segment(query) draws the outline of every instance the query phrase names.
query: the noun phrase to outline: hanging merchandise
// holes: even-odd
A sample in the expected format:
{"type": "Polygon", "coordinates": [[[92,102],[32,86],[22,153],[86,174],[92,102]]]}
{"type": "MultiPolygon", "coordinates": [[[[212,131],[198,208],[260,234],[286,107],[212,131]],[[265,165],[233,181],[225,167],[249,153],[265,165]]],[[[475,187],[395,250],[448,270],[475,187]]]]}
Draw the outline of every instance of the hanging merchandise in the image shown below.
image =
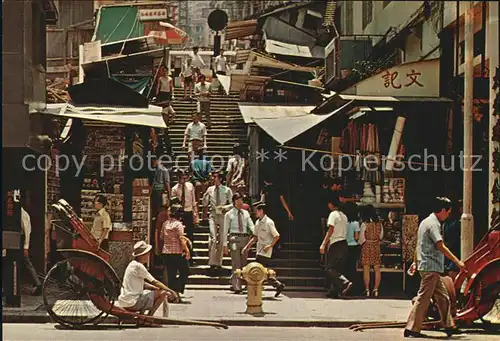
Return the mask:
{"type": "Polygon", "coordinates": [[[495,173],[500,173],[500,152],[498,148],[495,148],[494,152],[493,153],[493,168],[495,173]]]}
{"type": "Polygon", "coordinates": [[[498,180],[499,179],[495,179],[495,180],[492,191],[493,197],[493,204],[500,203],[500,184],[498,180]]]}

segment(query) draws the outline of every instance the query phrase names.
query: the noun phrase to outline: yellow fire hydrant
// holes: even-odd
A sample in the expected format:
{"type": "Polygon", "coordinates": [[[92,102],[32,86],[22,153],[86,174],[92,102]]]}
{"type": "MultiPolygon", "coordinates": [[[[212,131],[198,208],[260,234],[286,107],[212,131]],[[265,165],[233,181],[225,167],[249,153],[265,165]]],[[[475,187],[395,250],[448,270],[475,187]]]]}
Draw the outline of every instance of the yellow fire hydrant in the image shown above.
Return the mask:
{"type": "Polygon", "coordinates": [[[265,268],[264,266],[256,262],[251,262],[242,269],[237,269],[235,272],[235,276],[244,279],[247,283],[247,288],[248,292],[247,297],[247,307],[246,314],[263,314],[262,305],[263,282],[269,279],[277,277],[274,270],[265,268]]]}

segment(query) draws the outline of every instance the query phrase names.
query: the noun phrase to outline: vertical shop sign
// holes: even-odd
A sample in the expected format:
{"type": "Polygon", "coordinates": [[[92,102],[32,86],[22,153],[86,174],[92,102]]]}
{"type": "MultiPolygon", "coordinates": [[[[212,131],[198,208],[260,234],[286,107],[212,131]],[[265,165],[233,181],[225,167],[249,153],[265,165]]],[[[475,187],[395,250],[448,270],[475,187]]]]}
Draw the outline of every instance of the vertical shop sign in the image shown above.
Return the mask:
{"type": "Polygon", "coordinates": [[[21,258],[21,206],[20,201],[21,197],[21,193],[19,189],[8,189],[5,193],[4,198],[2,236],[2,247],[4,251],[1,254],[6,256],[2,261],[4,267],[3,272],[3,287],[7,306],[20,307],[21,303],[20,288],[20,271],[19,266],[21,258]]]}

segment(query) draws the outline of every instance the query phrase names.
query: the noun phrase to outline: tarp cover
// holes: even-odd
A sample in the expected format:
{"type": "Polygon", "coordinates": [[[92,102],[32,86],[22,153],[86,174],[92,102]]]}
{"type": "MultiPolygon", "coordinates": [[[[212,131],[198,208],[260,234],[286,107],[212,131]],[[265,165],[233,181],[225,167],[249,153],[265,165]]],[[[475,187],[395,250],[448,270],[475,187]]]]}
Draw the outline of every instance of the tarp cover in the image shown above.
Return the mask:
{"type": "Polygon", "coordinates": [[[97,21],[93,39],[93,41],[101,40],[101,44],[104,44],[144,36],[145,31],[143,23],[139,19],[137,6],[126,6],[101,7],[97,15],[97,21]]]}

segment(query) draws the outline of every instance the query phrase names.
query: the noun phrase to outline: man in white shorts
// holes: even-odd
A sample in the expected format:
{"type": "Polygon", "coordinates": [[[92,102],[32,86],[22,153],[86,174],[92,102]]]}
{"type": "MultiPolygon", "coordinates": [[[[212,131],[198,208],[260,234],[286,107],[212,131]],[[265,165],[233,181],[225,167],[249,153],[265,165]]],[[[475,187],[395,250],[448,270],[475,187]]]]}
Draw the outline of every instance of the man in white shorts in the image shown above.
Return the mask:
{"type": "Polygon", "coordinates": [[[178,302],[179,298],[175,292],[153,277],[146,268],[144,264],[148,262],[150,253],[152,246],[143,241],[139,241],[134,246],[134,250],[132,255],[134,259],[130,262],[125,271],[120,295],[118,299],[118,305],[127,310],[143,314],[148,310],[148,315],[152,316],[164,301],[167,296],[174,302],[178,302]]]}

